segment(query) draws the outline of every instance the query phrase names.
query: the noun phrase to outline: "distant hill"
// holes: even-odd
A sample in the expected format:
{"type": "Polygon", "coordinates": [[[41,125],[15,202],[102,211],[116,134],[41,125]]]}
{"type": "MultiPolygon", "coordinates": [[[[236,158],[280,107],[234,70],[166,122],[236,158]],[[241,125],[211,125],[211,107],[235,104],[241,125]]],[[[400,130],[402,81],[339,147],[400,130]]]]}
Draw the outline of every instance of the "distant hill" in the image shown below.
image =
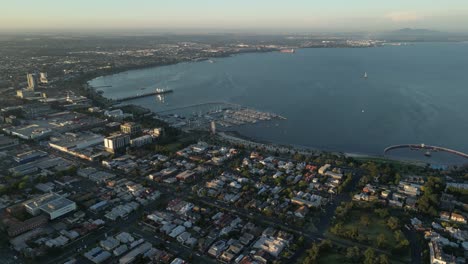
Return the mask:
{"type": "Polygon", "coordinates": [[[384,39],[388,41],[411,42],[428,42],[451,41],[463,41],[468,39],[468,35],[463,35],[445,32],[428,29],[422,29],[404,28],[398,30],[380,33],[375,36],[380,39],[384,39]]]}
{"type": "Polygon", "coordinates": [[[439,34],[444,33],[439,31],[427,29],[418,29],[406,28],[405,28],[389,32],[395,34],[432,34],[439,34]]]}

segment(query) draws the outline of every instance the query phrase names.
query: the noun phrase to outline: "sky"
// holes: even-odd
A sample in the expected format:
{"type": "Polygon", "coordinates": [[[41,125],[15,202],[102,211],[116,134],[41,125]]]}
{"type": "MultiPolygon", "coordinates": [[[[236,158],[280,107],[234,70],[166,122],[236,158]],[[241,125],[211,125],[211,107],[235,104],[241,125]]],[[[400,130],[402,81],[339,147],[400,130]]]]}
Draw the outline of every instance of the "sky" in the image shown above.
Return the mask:
{"type": "Polygon", "coordinates": [[[0,0],[0,31],[69,30],[131,29],[192,30],[211,30],[215,31],[232,30],[259,31],[264,30],[281,32],[290,30],[303,31],[375,31],[390,30],[409,27],[449,31],[468,31],[468,0],[303,0],[141,0],[0,0]]]}

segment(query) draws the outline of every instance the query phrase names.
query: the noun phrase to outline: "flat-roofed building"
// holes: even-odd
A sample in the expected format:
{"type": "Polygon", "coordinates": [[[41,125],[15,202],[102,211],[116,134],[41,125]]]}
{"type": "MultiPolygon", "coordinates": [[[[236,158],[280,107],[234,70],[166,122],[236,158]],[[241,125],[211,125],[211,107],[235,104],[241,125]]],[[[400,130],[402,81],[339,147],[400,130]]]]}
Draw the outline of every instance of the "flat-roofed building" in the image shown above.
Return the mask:
{"type": "Polygon", "coordinates": [[[114,153],[126,148],[126,147],[130,145],[130,136],[127,134],[114,134],[104,139],[104,145],[107,151],[110,152],[114,153]]]}
{"type": "Polygon", "coordinates": [[[42,84],[47,84],[48,82],[48,77],[46,72],[41,72],[40,75],[40,79],[39,79],[42,84]]]}
{"type": "Polygon", "coordinates": [[[145,136],[138,137],[131,140],[131,146],[134,147],[140,147],[144,145],[151,144],[153,141],[153,137],[149,135],[143,135],[145,136]]]}
{"type": "Polygon", "coordinates": [[[34,91],[38,84],[38,81],[39,77],[37,73],[28,73],[27,75],[27,79],[28,85],[27,89],[30,90],[34,91]]]}
{"type": "Polygon", "coordinates": [[[27,201],[23,203],[27,212],[35,216],[42,212],[48,215],[51,220],[52,220],[68,213],[69,212],[76,210],[76,203],[66,198],[55,193],[48,193],[32,199],[27,201]]]}
{"type": "Polygon", "coordinates": [[[319,174],[324,175],[327,170],[331,168],[331,165],[330,164],[326,164],[322,166],[321,166],[318,171],[319,174]]]}
{"type": "Polygon", "coordinates": [[[0,135],[0,150],[4,149],[18,145],[19,142],[18,139],[14,138],[12,138],[2,135],[0,135]]]}
{"type": "Polygon", "coordinates": [[[48,155],[46,152],[38,150],[31,150],[33,151],[22,152],[24,153],[17,154],[14,158],[15,161],[21,164],[27,163],[33,161],[47,156],[48,155]]]}
{"type": "Polygon", "coordinates": [[[33,229],[38,228],[46,224],[48,221],[47,217],[43,215],[35,217],[26,220],[23,222],[14,222],[10,224],[8,224],[7,232],[10,237],[13,237],[33,229]]]}
{"type": "Polygon", "coordinates": [[[151,243],[147,242],[145,242],[134,249],[119,259],[119,264],[127,264],[132,262],[140,255],[142,255],[151,249],[152,247],[151,243]]]}
{"type": "Polygon", "coordinates": [[[59,136],[55,136],[51,137],[49,144],[50,147],[66,152],[70,150],[77,150],[100,144],[104,141],[104,136],[96,134],[89,132],[81,132],[79,133],[66,133],[59,136]]]}
{"type": "Polygon", "coordinates": [[[180,173],[176,176],[177,181],[178,180],[184,182],[186,182],[194,179],[196,175],[196,173],[192,171],[188,170],[185,171],[180,173]]]}
{"type": "Polygon", "coordinates": [[[34,90],[26,89],[19,89],[21,90],[17,90],[16,93],[17,97],[21,98],[22,99],[38,99],[40,97],[41,93],[39,92],[35,92],[34,90]]]}
{"type": "Polygon", "coordinates": [[[135,135],[141,132],[141,128],[140,124],[138,124],[134,122],[127,122],[123,124],[120,127],[122,133],[130,134],[131,135],[135,135]]]}
{"type": "Polygon", "coordinates": [[[46,127],[41,126],[37,124],[31,124],[29,125],[17,126],[8,128],[4,128],[3,131],[11,135],[16,136],[23,139],[28,140],[40,139],[44,138],[48,136],[52,133],[52,130],[46,127]]]}

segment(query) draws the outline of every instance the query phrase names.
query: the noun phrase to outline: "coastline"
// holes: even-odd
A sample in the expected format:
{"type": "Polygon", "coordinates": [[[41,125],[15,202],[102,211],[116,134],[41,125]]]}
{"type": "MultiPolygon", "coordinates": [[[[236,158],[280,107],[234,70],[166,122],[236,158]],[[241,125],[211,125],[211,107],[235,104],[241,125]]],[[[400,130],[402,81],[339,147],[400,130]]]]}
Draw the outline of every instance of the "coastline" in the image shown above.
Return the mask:
{"type": "MultiPolygon", "coordinates": [[[[92,80],[97,78],[104,77],[117,74],[124,72],[136,70],[155,68],[167,66],[175,65],[183,63],[193,63],[207,61],[211,59],[220,58],[227,58],[239,55],[254,53],[264,53],[279,52],[284,48],[267,48],[263,49],[252,50],[233,52],[221,54],[217,56],[205,57],[201,57],[195,58],[188,60],[176,60],[166,63],[159,63],[119,68],[112,69],[99,72],[99,74],[92,74],[93,77],[88,77],[85,83],[88,84],[92,80]]],[[[318,46],[304,47],[296,46],[289,48],[297,50],[310,49],[325,49],[323,48],[338,49],[348,48],[352,49],[375,48],[383,47],[385,45],[379,46],[360,47],[346,46],[341,46],[337,46],[329,47],[318,46]]]]}
{"type": "Polygon", "coordinates": [[[89,87],[94,89],[94,87],[90,86],[89,82],[95,79],[108,76],[130,71],[155,68],[174,65],[185,63],[194,63],[206,61],[216,58],[227,58],[232,57],[238,55],[253,53],[263,53],[276,52],[280,49],[264,49],[266,50],[244,51],[227,53],[221,54],[217,56],[207,57],[201,57],[190,59],[174,60],[170,62],[164,63],[158,63],[142,65],[110,69],[92,73],[91,76],[86,78],[85,83],[89,85],[89,87]]]}
{"type": "Polygon", "coordinates": [[[261,148],[270,152],[276,153],[277,152],[284,154],[294,154],[296,153],[307,156],[316,156],[327,153],[338,156],[343,156],[347,158],[351,158],[356,160],[390,162],[406,164],[410,165],[423,166],[421,167],[428,165],[425,162],[414,160],[399,159],[376,155],[368,154],[344,152],[327,151],[311,147],[301,146],[285,145],[267,141],[257,140],[243,135],[236,131],[222,131],[222,132],[217,133],[219,139],[235,144],[241,144],[253,148],[261,148]]]}

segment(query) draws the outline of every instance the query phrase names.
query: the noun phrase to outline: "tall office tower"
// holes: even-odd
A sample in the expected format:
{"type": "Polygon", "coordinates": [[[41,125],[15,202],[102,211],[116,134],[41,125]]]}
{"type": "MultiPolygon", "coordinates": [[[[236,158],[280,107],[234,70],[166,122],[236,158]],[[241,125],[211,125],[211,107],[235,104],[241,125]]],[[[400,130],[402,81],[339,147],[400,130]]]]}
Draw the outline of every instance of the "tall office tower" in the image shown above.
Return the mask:
{"type": "Polygon", "coordinates": [[[46,72],[41,72],[40,75],[40,83],[42,84],[46,84],[48,83],[47,74],[46,72]]]}
{"type": "Polygon", "coordinates": [[[216,125],[215,121],[212,121],[211,124],[211,132],[213,135],[216,134],[216,125]]]}
{"type": "Polygon", "coordinates": [[[28,90],[30,90],[34,91],[37,86],[37,74],[35,73],[28,73],[27,76],[28,86],[28,90]]]}
{"type": "Polygon", "coordinates": [[[113,153],[115,153],[126,148],[126,147],[130,145],[130,136],[127,134],[114,134],[104,139],[104,143],[106,151],[113,153]]]}

